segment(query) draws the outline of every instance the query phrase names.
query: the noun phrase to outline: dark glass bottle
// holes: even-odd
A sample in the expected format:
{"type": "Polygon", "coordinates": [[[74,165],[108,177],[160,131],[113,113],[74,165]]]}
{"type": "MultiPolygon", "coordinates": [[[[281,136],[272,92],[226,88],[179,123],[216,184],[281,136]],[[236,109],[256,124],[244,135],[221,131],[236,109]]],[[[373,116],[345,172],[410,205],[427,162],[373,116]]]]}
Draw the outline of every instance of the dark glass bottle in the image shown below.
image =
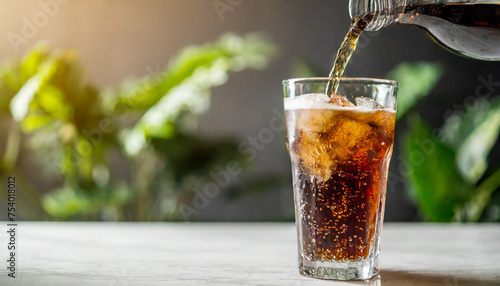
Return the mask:
{"type": "Polygon", "coordinates": [[[500,60],[500,1],[482,0],[429,0],[350,0],[350,17],[368,17],[370,21],[366,30],[375,31],[395,23],[414,25],[421,27],[437,42],[455,53],[472,58],[491,61],[500,60]]]}

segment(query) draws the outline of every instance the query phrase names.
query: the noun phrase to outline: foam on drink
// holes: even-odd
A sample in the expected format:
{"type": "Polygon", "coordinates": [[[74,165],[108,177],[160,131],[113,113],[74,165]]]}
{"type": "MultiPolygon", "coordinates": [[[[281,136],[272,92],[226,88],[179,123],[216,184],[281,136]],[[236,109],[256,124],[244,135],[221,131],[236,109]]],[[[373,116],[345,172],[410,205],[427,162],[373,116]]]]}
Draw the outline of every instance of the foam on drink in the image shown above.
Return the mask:
{"type": "Polygon", "coordinates": [[[325,109],[327,110],[351,108],[358,112],[373,112],[381,108],[389,112],[396,113],[392,108],[382,106],[372,99],[364,97],[360,97],[356,98],[356,105],[349,101],[345,96],[337,95],[327,96],[326,94],[314,93],[306,94],[293,98],[284,98],[284,110],[311,109],[325,109]]]}

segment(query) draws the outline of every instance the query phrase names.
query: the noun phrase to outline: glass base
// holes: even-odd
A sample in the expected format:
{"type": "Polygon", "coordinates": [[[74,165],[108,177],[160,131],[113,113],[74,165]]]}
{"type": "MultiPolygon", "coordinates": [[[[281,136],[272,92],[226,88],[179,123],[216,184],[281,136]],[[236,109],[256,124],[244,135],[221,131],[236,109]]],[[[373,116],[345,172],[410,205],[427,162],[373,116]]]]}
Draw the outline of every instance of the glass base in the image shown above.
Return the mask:
{"type": "Polygon", "coordinates": [[[357,261],[344,262],[328,261],[315,261],[315,262],[304,259],[299,259],[299,270],[301,275],[314,278],[334,280],[363,280],[370,279],[379,273],[379,267],[374,267],[372,259],[368,259],[357,261]]]}

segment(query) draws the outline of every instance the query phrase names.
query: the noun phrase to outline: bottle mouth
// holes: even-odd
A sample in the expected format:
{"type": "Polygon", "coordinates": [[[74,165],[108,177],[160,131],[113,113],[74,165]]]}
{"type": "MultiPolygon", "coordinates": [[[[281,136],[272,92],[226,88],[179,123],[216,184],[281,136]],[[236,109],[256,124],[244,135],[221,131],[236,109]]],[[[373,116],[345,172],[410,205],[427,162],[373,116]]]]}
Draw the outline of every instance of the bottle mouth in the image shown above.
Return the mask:
{"type": "Polygon", "coordinates": [[[360,18],[367,18],[368,15],[372,15],[369,17],[371,18],[365,30],[370,31],[375,31],[383,27],[383,25],[380,20],[379,15],[381,1],[373,0],[350,0],[349,7],[349,12],[351,19],[360,18]]]}
{"type": "Polygon", "coordinates": [[[349,13],[352,18],[356,18],[365,17],[365,19],[367,15],[372,15],[371,19],[368,24],[365,30],[368,31],[376,31],[390,24],[395,16],[393,14],[395,6],[404,6],[407,1],[405,0],[399,0],[395,1],[391,0],[350,0],[349,7],[349,13]]]}

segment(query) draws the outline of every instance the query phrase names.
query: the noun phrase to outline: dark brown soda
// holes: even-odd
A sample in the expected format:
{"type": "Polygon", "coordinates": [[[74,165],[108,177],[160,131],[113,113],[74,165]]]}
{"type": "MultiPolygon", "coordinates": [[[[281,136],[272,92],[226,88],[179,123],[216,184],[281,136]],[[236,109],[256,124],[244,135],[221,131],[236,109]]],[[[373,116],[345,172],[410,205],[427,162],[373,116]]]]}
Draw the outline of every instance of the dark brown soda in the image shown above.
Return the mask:
{"type": "Polygon", "coordinates": [[[399,22],[404,24],[415,25],[420,27],[427,31],[430,36],[438,43],[453,52],[462,55],[483,60],[500,60],[500,4],[487,3],[455,3],[439,4],[434,3],[430,4],[418,4],[400,8],[399,22]]]}
{"type": "Polygon", "coordinates": [[[448,22],[456,24],[461,26],[483,28],[487,28],[500,29],[500,4],[468,3],[449,3],[445,4],[418,4],[405,7],[403,13],[407,14],[410,13],[418,13],[418,14],[430,16],[442,19],[448,22]]]}
{"type": "Polygon", "coordinates": [[[348,110],[287,110],[286,115],[288,123],[295,119],[297,123],[296,127],[290,126],[287,135],[294,134],[293,138],[288,137],[292,156],[296,171],[294,186],[296,194],[296,217],[301,239],[300,243],[303,255],[311,261],[321,260],[330,261],[362,260],[368,258],[375,243],[374,235],[377,227],[377,221],[382,220],[386,186],[386,174],[392,149],[394,135],[395,113],[383,110],[368,112],[362,112],[348,108],[348,110]]]}
{"type": "Polygon", "coordinates": [[[347,260],[351,261],[364,259],[368,257],[374,243],[374,236],[379,206],[379,198],[386,195],[381,193],[381,177],[380,173],[383,169],[383,163],[379,160],[368,161],[363,160],[337,164],[337,171],[333,173],[329,180],[323,183],[312,181],[305,175],[300,176],[301,184],[303,184],[303,197],[309,200],[305,205],[304,213],[311,214],[301,217],[304,236],[304,241],[315,241],[316,244],[304,245],[304,254],[312,259],[343,261],[347,260]]]}

